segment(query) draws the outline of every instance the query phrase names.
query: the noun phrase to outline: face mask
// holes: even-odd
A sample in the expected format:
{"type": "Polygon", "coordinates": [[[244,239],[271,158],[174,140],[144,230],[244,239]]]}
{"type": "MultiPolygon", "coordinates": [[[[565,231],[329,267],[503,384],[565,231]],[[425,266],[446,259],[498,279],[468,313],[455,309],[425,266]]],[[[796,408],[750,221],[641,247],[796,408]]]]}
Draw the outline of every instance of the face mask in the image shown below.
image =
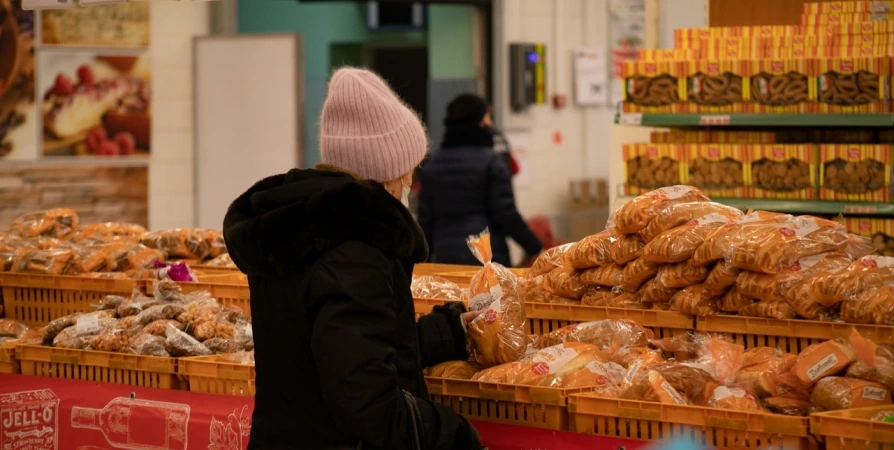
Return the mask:
{"type": "Polygon", "coordinates": [[[411,186],[406,184],[402,179],[401,181],[402,186],[401,189],[401,196],[400,200],[403,205],[408,209],[410,205],[409,200],[410,190],[411,192],[411,186]]]}

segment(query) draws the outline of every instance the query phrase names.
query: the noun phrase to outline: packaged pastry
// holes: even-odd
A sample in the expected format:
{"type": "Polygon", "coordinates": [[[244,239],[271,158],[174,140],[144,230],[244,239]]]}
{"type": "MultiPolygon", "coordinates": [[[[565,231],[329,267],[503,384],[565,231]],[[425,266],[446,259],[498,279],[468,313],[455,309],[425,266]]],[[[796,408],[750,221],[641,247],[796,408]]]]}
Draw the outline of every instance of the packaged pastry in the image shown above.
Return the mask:
{"type": "Polygon", "coordinates": [[[762,408],[757,398],[746,390],[735,387],[730,388],[725,386],[718,386],[712,394],[708,402],[708,406],[716,408],[732,410],[753,411],[762,411],[762,408]]]}
{"type": "Polygon", "coordinates": [[[615,287],[621,284],[624,274],[624,266],[612,263],[606,265],[585,270],[581,273],[580,278],[581,282],[589,286],[596,286],[615,287]]]}
{"type": "Polygon", "coordinates": [[[75,252],[71,250],[26,250],[18,250],[13,261],[11,270],[12,272],[55,275],[78,275],[81,271],[80,261],[75,252]]]}
{"type": "Polygon", "coordinates": [[[807,416],[812,406],[810,402],[802,399],[789,397],[790,396],[779,396],[777,397],[769,397],[763,400],[763,404],[767,409],[774,413],[791,416],[807,416]]]}
{"type": "Polygon", "coordinates": [[[439,276],[422,276],[420,277],[414,277],[411,284],[411,291],[413,298],[439,299],[453,301],[459,301],[464,303],[468,303],[468,295],[466,291],[458,286],[457,284],[439,276]]]}
{"type": "Polygon", "coordinates": [[[620,283],[618,286],[628,291],[636,291],[647,281],[658,273],[658,264],[646,260],[642,258],[638,258],[624,266],[620,283]]]}
{"type": "Polygon", "coordinates": [[[203,259],[213,259],[228,253],[222,230],[216,229],[196,230],[202,234],[208,248],[208,255],[203,259]]]}
{"type": "Polygon", "coordinates": [[[645,244],[639,235],[630,234],[621,235],[610,245],[610,255],[614,263],[622,265],[640,257],[645,244]]]}
{"type": "Polygon", "coordinates": [[[858,379],[842,377],[826,377],[816,383],[810,398],[814,405],[828,411],[866,407],[887,405],[891,404],[891,395],[887,388],[880,384],[858,379]]]}
{"type": "Polygon", "coordinates": [[[0,338],[9,337],[19,339],[31,330],[31,328],[23,323],[10,319],[4,319],[0,318],[0,338]]]}
{"type": "Polygon", "coordinates": [[[628,369],[628,375],[632,375],[641,369],[645,369],[665,363],[666,361],[662,355],[661,351],[649,348],[645,346],[635,346],[631,347],[623,347],[612,356],[612,361],[628,369]]]}
{"type": "Polygon", "coordinates": [[[561,387],[566,389],[583,388],[592,388],[595,393],[602,397],[614,398],[620,396],[623,389],[626,370],[621,366],[613,362],[593,361],[577,371],[566,374],[562,379],[561,387]]]}
{"type": "Polygon", "coordinates": [[[718,384],[709,373],[700,368],[678,363],[668,363],[644,370],[635,376],[632,385],[622,394],[621,398],[675,404],[689,404],[699,406],[705,406],[718,384]]]}
{"type": "Polygon", "coordinates": [[[729,257],[737,240],[743,233],[747,233],[751,228],[760,227],[766,224],[780,224],[791,220],[792,216],[761,211],[756,211],[745,215],[742,219],[726,224],[714,230],[704,238],[703,242],[692,255],[692,264],[706,266],[729,257]]]}
{"type": "Polygon", "coordinates": [[[548,293],[561,297],[572,299],[580,299],[585,293],[587,286],[581,280],[580,272],[570,267],[563,266],[555,269],[543,276],[541,287],[548,293]]]}
{"type": "Polygon", "coordinates": [[[641,299],[643,303],[668,303],[672,298],[680,289],[672,288],[665,286],[657,275],[645,283],[640,289],[641,299]]]}
{"type": "Polygon", "coordinates": [[[743,272],[737,279],[736,287],[741,294],[764,301],[784,301],[787,293],[795,284],[816,274],[828,271],[840,270],[850,264],[850,258],[843,253],[832,252],[802,258],[790,266],[774,274],[766,274],[758,272],[743,272]]]}
{"type": "Polygon", "coordinates": [[[573,243],[569,243],[546,250],[538,256],[529,270],[529,274],[531,277],[535,277],[543,275],[561,266],[564,260],[566,252],[575,245],[573,243]]]}
{"type": "Polygon", "coordinates": [[[798,294],[807,295],[821,305],[829,307],[834,306],[846,299],[853,298],[870,288],[885,285],[894,284],[894,258],[872,255],[861,258],[840,271],[824,273],[804,283],[803,291],[798,294]]]}
{"type": "Polygon", "coordinates": [[[639,292],[621,292],[610,300],[607,306],[613,308],[636,309],[648,309],[651,307],[645,305],[642,301],[639,292]]]}
{"type": "Polygon", "coordinates": [[[197,356],[203,356],[210,355],[211,351],[200,342],[188,334],[179,330],[172,326],[168,326],[166,331],[165,348],[171,355],[176,357],[197,356]]]}
{"type": "Polygon", "coordinates": [[[570,342],[538,350],[531,357],[517,362],[512,362],[482,370],[475,375],[471,380],[476,381],[493,383],[529,385],[551,387],[563,387],[563,380],[564,376],[582,369],[588,364],[595,361],[608,362],[609,358],[606,354],[593,345],[574,342],[570,342]]]}
{"type": "Polygon", "coordinates": [[[704,285],[695,285],[683,289],[675,295],[671,300],[672,308],[680,313],[689,315],[702,316],[714,315],[718,313],[718,298],[706,291],[704,285]]]}
{"type": "Polygon", "coordinates": [[[73,210],[65,208],[59,208],[22,215],[14,220],[9,227],[10,232],[27,238],[38,237],[48,237],[60,239],[69,239],[75,232],[79,225],[79,219],[77,213],[73,210]]]}
{"type": "Polygon", "coordinates": [[[231,268],[237,268],[231,257],[228,253],[224,253],[206,262],[205,265],[212,267],[231,268]]]}
{"type": "Polygon", "coordinates": [[[789,372],[797,359],[795,355],[785,353],[778,349],[766,347],[755,347],[744,353],[742,366],[738,371],[735,378],[736,385],[760,397],[775,397],[783,393],[779,388],[779,377],[784,373],[789,372]]]}
{"type": "Polygon", "coordinates": [[[125,269],[119,266],[118,270],[122,270],[126,271],[130,270],[155,269],[154,263],[158,261],[165,261],[165,255],[161,250],[150,248],[141,244],[131,244],[128,248],[128,265],[125,269]]]}
{"type": "Polygon", "coordinates": [[[720,297],[720,300],[718,304],[718,309],[723,312],[733,314],[737,313],[744,308],[750,306],[758,300],[741,294],[736,287],[733,287],[720,297]]]}
{"type": "Polygon", "coordinates": [[[781,224],[753,224],[743,227],[737,236],[733,237],[731,250],[727,255],[727,259],[735,266],[745,270],[768,273],[777,273],[790,267],[803,258],[828,252],[844,251],[847,243],[846,227],[838,222],[807,216],[802,216],[781,224]]]}
{"type": "Polygon", "coordinates": [[[53,347],[77,349],[83,349],[87,348],[93,338],[113,328],[117,324],[117,319],[111,318],[102,318],[96,314],[85,314],[78,317],[73,325],[61,330],[55,337],[52,342],[53,347]]]}
{"type": "Polygon", "coordinates": [[[600,266],[612,263],[611,250],[612,244],[619,238],[618,234],[609,229],[587,237],[572,245],[565,254],[565,263],[576,269],[586,269],[600,266]]]}
{"type": "Polygon", "coordinates": [[[710,268],[706,267],[693,266],[687,262],[671,264],[661,265],[655,278],[663,285],[670,288],[683,288],[702,283],[708,276],[710,268]]]}
{"type": "Polygon", "coordinates": [[[741,219],[743,215],[741,211],[735,208],[717,203],[700,201],[691,203],[676,203],[668,205],[659,211],[659,212],[639,234],[646,242],[650,242],[664,232],[701,218],[710,217],[724,218],[726,222],[741,219]]]}
{"type": "Polygon", "coordinates": [[[727,261],[720,261],[712,268],[703,284],[707,292],[714,295],[722,295],[735,285],[741,270],[735,267],[727,261]]]}
{"type": "Polygon", "coordinates": [[[713,232],[736,218],[730,214],[711,214],[690,221],[676,227],[667,230],[654,237],[643,249],[643,257],[648,260],[660,263],[675,263],[689,260],[703,243],[713,232]]]}
{"type": "Polygon", "coordinates": [[[165,337],[146,333],[141,333],[132,340],[128,349],[128,353],[138,354],[140,355],[162,357],[169,357],[171,356],[166,349],[166,341],[165,337]]]}
{"type": "Polygon", "coordinates": [[[21,249],[26,248],[30,245],[19,235],[8,232],[0,232],[0,252],[9,253],[13,253],[21,249]]]}
{"type": "Polygon", "coordinates": [[[492,262],[492,257],[489,232],[485,231],[482,235],[470,237],[468,241],[471,251],[484,266],[479,272],[474,275],[470,283],[470,296],[474,298],[482,294],[490,294],[486,297],[489,304],[470,305],[470,309],[484,311],[468,325],[468,337],[472,359],[485,367],[516,361],[524,354],[528,341],[525,331],[525,316],[517,277],[503,266],[492,262]]]}
{"type": "Polygon", "coordinates": [[[103,330],[89,340],[89,348],[96,351],[113,352],[123,352],[129,348],[133,339],[140,333],[141,326],[124,329],[120,329],[116,327],[110,327],[103,330]]]}
{"type": "Polygon", "coordinates": [[[836,339],[808,346],[798,356],[792,370],[797,379],[806,385],[812,385],[824,377],[836,375],[842,372],[852,363],[856,360],[856,355],[850,343],[842,339],[836,339]]]}
{"type": "Polygon", "coordinates": [[[139,241],[141,236],[147,232],[145,228],[139,225],[129,223],[113,222],[105,223],[93,223],[82,226],[73,237],[74,242],[80,242],[89,239],[99,239],[107,241],[124,242],[135,243],[139,241]]]}
{"type": "Polygon", "coordinates": [[[208,235],[207,230],[189,229],[172,229],[147,233],[141,238],[141,242],[144,246],[161,251],[170,259],[203,260],[210,255],[212,251],[208,235]]]}
{"type": "Polygon", "coordinates": [[[424,375],[427,377],[470,380],[475,374],[481,370],[480,366],[472,362],[466,361],[449,361],[424,369],[424,375]]]}
{"type": "Polygon", "coordinates": [[[655,217],[666,207],[675,203],[700,202],[710,202],[709,198],[697,188],[683,185],[678,185],[658,189],[639,196],[621,206],[610,218],[606,228],[614,228],[617,232],[622,234],[637,233],[646,228],[651,220],[655,217]]]}
{"type": "Polygon", "coordinates": [[[590,286],[581,299],[581,305],[596,306],[608,306],[613,298],[618,295],[610,288],[596,286],[590,286]]]}
{"type": "Polygon", "coordinates": [[[845,300],[841,304],[841,320],[849,323],[883,325],[894,325],[894,286],[889,285],[870,288],[857,295],[853,298],[845,300]]]}
{"type": "Polygon", "coordinates": [[[547,334],[540,336],[535,345],[538,348],[545,348],[568,342],[577,342],[595,345],[602,350],[610,354],[614,354],[624,347],[646,347],[654,336],[652,330],[640,326],[633,321],[625,320],[600,320],[569,325],[547,334]]]}
{"type": "Polygon", "coordinates": [[[784,300],[775,300],[773,301],[763,301],[751,304],[739,309],[738,313],[743,316],[758,317],[783,320],[797,319],[797,315],[794,309],[784,300]]]}

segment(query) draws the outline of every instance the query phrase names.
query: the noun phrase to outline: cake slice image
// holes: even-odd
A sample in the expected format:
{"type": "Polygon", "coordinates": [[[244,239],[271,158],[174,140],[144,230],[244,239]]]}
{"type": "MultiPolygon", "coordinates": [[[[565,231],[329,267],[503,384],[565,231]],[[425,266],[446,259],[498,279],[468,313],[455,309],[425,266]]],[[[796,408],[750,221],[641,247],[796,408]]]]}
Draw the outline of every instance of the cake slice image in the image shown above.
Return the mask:
{"type": "Polygon", "coordinates": [[[62,139],[82,133],[100,125],[104,114],[117,106],[124,98],[141,89],[142,81],[138,79],[121,77],[101,80],[91,85],[81,84],[74,88],[72,92],[67,95],[57,95],[54,90],[51,95],[50,106],[45,113],[44,122],[45,129],[56,137],[62,139]]]}

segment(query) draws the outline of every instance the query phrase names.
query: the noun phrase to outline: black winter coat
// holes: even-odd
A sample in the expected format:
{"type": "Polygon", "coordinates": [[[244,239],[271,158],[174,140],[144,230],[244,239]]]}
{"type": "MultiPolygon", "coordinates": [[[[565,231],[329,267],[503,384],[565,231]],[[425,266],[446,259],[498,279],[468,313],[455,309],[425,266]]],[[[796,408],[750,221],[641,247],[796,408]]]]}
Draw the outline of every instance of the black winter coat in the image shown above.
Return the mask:
{"type": "Polygon", "coordinates": [[[225,217],[224,232],[229,252],[237,266],[248,275],[254,333],[256,369],[256,395],[249,449],[358,449],[411,449],[411,415],[403,390],[415,396],[421,413],[423,449],[480,449],[474,429],[454,411],[429,400],[421,368],[448,360],[465,358],[465,335],[460,322],[461,303],[442,308],[416,322],[410,288],[413,266],[427,257],[427,247],[420,229],[407,210],[380,185],[330,170],[295,170],[260,181],[233,203],[225,217]]]}
{"type": "Polygon", "coordinates": [[[490,230],[493,260],[505,266],[511,266],[509,248],[506,238],[513,238],[528,255],[536,255],[541,251],[542,245],[523,219],[516,207],[510,171],[505,158],[493,150],[493,138],[487,130],[474,127],[449,127],[440,150],[429,157],[421,171],[421,189],[419,195],[419,222],[432,249],[432,260],[439,263],[474,265],[480,264],[469,250],[466,241],[469,236],[480,233],[486,228],[490,230]]]}

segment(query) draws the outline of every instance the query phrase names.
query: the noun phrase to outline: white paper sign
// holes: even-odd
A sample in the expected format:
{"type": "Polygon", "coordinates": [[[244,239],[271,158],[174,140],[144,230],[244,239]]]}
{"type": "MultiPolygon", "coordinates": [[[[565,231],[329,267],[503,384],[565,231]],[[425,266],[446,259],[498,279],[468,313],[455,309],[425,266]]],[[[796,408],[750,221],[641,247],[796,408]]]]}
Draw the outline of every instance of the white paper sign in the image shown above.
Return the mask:
{"type": "Polygon", "coordinates": [[[574,50],[574,65],[575,101],[578,106],[600,106],[608,103],[608,53],[606,47],[582,47],[574,50]]]}

